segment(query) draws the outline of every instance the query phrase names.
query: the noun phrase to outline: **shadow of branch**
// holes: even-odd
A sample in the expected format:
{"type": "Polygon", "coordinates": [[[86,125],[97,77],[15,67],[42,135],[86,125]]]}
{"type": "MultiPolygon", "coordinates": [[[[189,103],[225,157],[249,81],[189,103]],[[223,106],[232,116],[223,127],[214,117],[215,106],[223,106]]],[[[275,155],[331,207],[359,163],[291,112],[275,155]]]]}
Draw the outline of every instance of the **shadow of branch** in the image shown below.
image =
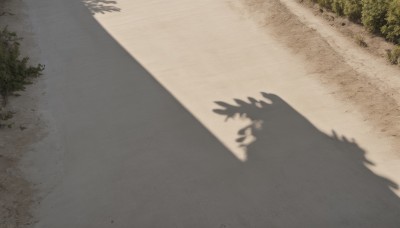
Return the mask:
{"type": "Polygon", "coordinates": [[[100,13],[102,14],[114,12],[119,12],[122,10],[114,5],[118,4],[117,3],[117,1],[107,0],[83,0],[83,4],[89,9],[93,16],[94,15],[100,13]]]}
{"type": "Polygon", "coordinates": [[[236,142],[247,151],[248,160],[244,163],[243,176],[249,186],[254,187],[258,192],[269,193],[260,195],[267,201],[266,205],[279,207],[280,201],[275,201],[275,197],[279,196],[283,199],[291,198],[291,205],[300,216],[301,207],[307,207],[310,213],[328,217],[334,215],[348,220],[350,224],[359,226],[365,222],[359,219],[364,215],[372,215],[370,223],[378,226],[393,227],[386,224],[400,224],[399,210],[400,200],[391,190],[400,188],[397,184],[390,180],[374,173],[367,167],[375,165],[365,157],[366,151],[359,146],[355,140],[339,135],[334,131],[329,134],[324,133],[318,129],[308,120],[278,96],[270,93],[261,93],[263,98],[259,100],[251,97],[243,100],[235,98],[232,103],[220,101],[214,102],[219,106],[212,111],[229,119],[244,118],[249,119],[251,123],[237,131],[236,142]],[[384,210],[388,212],[385,216],[377,215],[382,214],[384,210]],[[344,207],[349,214],[342,213],[344,207]],[[252,137],[256,140],[246,140],[252,137]],[[386,221],[382,222],[383,217],[386,221]]]}

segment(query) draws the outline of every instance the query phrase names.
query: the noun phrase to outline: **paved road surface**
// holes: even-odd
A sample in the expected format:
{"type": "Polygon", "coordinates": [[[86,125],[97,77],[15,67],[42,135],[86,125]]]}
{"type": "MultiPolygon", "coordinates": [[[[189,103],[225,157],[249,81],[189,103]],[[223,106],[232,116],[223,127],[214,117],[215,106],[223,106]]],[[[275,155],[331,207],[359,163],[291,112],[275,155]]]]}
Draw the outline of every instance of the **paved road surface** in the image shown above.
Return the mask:
{"type": "Polygon", "coordinates": [[[36,145],[30,159],[32,178],[38,182],[42,201],[35,209],[38,228],[105,227],[334,227],[400,227],[400,200],[393,190],[396,185],[387,167],[400,167],[390,155],[391,148],[386,139],[378,137],[357,111],[346,112],[350,106],[332,95],[333,90],[312,77],[307,69],[307,61],[294,53],[267,29],[262,29],[226,1],[208,0],[197,1],[177,0],[120,0],[115,3],[97,0],[39,0],[26,3],[43,61],[47,64],[45,94],[41,105],[48,122],[49,136],[36,145]]]}

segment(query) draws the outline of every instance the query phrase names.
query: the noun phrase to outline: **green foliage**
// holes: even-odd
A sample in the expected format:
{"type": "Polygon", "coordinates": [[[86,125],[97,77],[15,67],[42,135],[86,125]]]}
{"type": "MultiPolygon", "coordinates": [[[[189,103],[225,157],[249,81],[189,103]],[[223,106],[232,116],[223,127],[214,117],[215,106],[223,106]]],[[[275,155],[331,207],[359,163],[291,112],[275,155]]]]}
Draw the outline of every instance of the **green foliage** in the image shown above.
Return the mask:
{"type": "Polygon", "coordinates": [[[389,6],[386,19],[387,23],[387,24],[382,27],[381,31],[385,36],[388,40],[396,43],[400,43],[400,0],[393,0],[389,5],[389,6]]]}
{"type": "Polygon", "coordinates": [[[31,83],[31,79],[40,76],[42,71],[44,70],[44,66],[40,64],[36,66],[32,66],[28,65],[29,58],[26,57],[22,58],[20,57],[19,44],[19,39],[15,33],[8,31],[6,27],[0,33],[0,94],[2,101],[2,106],[6,105],[8,101],[8,97],[17,91],[23,91],[26,85],[31,83]]]}
{"type": "Polygon", "coordinates": [[[356,22],[360,22],[362,13],[362,0],[313,0],[314,3],[318,3],[320,6],[330,10],[341,16],[346,16],[351,20],[356,22]]]}
{"type": "Polygon", "coordinates": [[[331,9],[332,3],[333,0],[313,0],[313,2],[317,3],[322,7],[329,9],[331,9]]]}
{"type": "Polygon", "coordinates": [[[386,24],[386,15],[388,8],[388,0],[362,0],[363,9],[362,10],[362,22],[365,27],[371,32],[375,33],[379,33],[381,32],[381,28],[386,24]]]}
{"type": "Polygon", "coordinates": [[[351,21],[358,22],[362,21],[361,20],[363,4],[362,6],[362,0],[342,0],[343,4],[343,14],[348,17],[351,21]]]}
{"type": "Polygon", "coordinates": [[[395,65],[399,64],[400,58],[400,46],[396,46],[395,48],[391,50],[387,50],[387,58],[390,63],[394,65],[395,65]]]}
{"type": "Polygon", "coordinates": [[[342,16],[344,15],[344,4],[345,0],[332,0],[331,6],[333,13],[334,11],[337,15],[342,16]]]}

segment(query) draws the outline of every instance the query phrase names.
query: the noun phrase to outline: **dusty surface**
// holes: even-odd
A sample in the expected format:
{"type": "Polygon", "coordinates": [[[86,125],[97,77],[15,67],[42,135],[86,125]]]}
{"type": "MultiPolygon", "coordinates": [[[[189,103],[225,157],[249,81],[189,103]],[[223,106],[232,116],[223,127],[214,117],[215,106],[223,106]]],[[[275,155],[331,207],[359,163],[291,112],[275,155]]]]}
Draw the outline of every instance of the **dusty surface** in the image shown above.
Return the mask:
{"type": "MultiPolygon", "coordinates": [[[[398,92],[399,87],[398,70],[378,60],[367,57],[366,53],[362,53],[356,45],[350,46],[344,39],[340,39],[339,34],[332,31],[326,33],[322,23],[318,25],[316,19],[313,22],[306,19],[299,20],[296,16],[280,13],[286,11],[284,4],[277,4],[275,13],[268,15],[266,9],[274,5],[273,1],[265,2],[266,1],[248,0],[245,2],[249,7],[250,12],[256,10],[255,14],[258,14],[258,20],[265,22],[260,26],[266,26],[273,27],[274,34],[285,43],[294,51],[304,56],[307,60],[311,64],[307,66],[308,70],[315,75],[325,84],[336,85],[337,92],[336,95],[349,102],[354,102],[354,107],[358,107],[365,119],[375,122],[376,130],[386,133],[388,137],[395,137],[394,141],[398,141],[400,129],[398,124],[400,116],[400,108],[398,104],[398,92]],[[344,51],[352,51],[352,56],[346,56],[347,53],[340,53],[344,48],[348,48],[344,51]],[[301,34],[301,36],[294,36],[290,34],[301,34]],[[326,37],[326,39],[321,39],[321,35],[326,37]],[[387,79],[392,77],[394,81],[387,79]],[[309,27],[303,24],[308,23],[309,27]],[[366,71],[370,70],[369,75],[366,71]]],[[[298,16],[303,17],[312,17],[305,10],[292,1],[282,1],[289,4],[298,16]]]]}
{"type": "Polygon", "coordinates": [[[38,185],[41,200],[34,213],[38,220],[36,227],[320,227],[398,227],[400,223],[400,200],[397,194],[400,181],[399,141],[398,70],[371,56],[330,28],[329,24],[318,19],[290,0],[196,1],[174,0],[168,1],[152,0],[86,1],[42,0],[38,2],[27,2],[34,31],[42,51],[41,58],[47,65],[46,96],[40,107],[49,124],[49,135],[35,146],[24,162],[26,171],[38,185]]]}
{"type": "MultiPolygon", "coordinates": [[[[40,138],[42,123],[37,112],[37,100],[40,85],[28,86],[27,91],[17,93],[21,96],[11,98],[9,105],[6,109],[15,113],[13,118],[2,123],[11,127],[4,126],[0,130],[0,227],[5,228],[30,227],[33,222],[30,209],[33,204],[34,197],[32,193],[32,185],[26,180],[19,167],[19,163],[24,154],[29,150],[29,146],[40,138]]],[[[0,12],[6,12],[0,18],[0,22],[1,28],[7,25],[9,30],[17,32],[18,36],[25,38],[21,41],[21,54],[24,56],[30,56],[34,64],[38,53],[34,49],[33,37],[29,29],[31,27],[27,18],[25,6],[22,1],[16,0],[12,1],[2,1],[0,12]]]]}
{"type": "Polygon", "coordinates": [[[386,58],[386,50],[394,48],[395,45],[389,42],[386,42],[384,38],[373,34],[369,32],[360,24],[353,22],[349,21],[347,18],[339,16],[334,13],[320,7],[316,4],[308,1],[303,1],[299,0],[298,2],[301,2],[303,6],[307,7],[311,10],[314,15],[324,18],[328,23],[332,27],[351,40],[357,43],[357,36],[364,40],[367,46],[361,46],[372,54],[381,58],[386,58]]]}

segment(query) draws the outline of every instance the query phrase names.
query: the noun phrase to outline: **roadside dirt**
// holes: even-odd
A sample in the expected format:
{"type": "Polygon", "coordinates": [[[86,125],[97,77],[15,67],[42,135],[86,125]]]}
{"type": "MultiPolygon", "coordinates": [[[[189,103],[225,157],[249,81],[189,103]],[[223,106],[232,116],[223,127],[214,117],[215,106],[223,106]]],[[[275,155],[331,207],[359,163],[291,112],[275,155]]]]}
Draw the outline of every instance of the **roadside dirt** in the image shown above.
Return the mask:
{"type": "MultiPolygon", "coordinates": [[[[302,56],[309,62],[308,71],[326,85],[335,87],[335,96],[344,101],[349,102],[363,114],[364,120],[372,123],[377,132],[384,134],[391,139],[395,148],[399,147],[400,130],[399,121],[400,120],[399,95],[396,85],[391,88],[381,79],[385,73],[381,71],[382,77],[371,78],[358,70],[354,69],[343,56],[314,29],[305,24],[284,5],[281,1],[277,0],[266,1],[264,0],[242,0],[242,6],[236,6],[237,10],[241,10],[243,14],[256,20],[260,26],[271,28],[275,36],[289,47],[295,53],[302,56]]],[[[370,46],[369,50],[377,56],[384,58],[383,50],[392,46],[376,37],[368,37],[364,31],[366,41],[370,46]]],[[[356,25],[347,23],[348,27],[340,29],[349,39],[362,29],[356,25]]],[[[354,41],[354,51],[360,48],[354,41]]],[[[322,14],[326,17],[331,17],[331,14],[322,14]]],[[[378,69],[383,66],[373,66],[378,69]]],[[[338,24],[345,23],[339,20],[338,24]]]]}
{"type": "Polygon", "coordinates": [[[372,54],[382,59],[386,59],[386,50],[391,49],[395,47],[395,45],[389,42],[385,41],[385,39],[379,36],[373,34],[367,31],[362,25],[349,21],[347,18],[338,16],[334,13],[322,8],[316,4],[307,1],[301,0],[300,3],[305,7],[309,8],[313,13],[316,16],[322,17],[324,19],[328,22],[330,26],[334,27],[335,29],[339,31],[349,39],[354,41],[357,45],[357,37],[361,38],[365,42],[366,46],[363,48],[372,54]]]}
{"type": "MultiPolygon", "coordinates": [[[[18,93],[19,97],[11,97],[9,105],[6,109],[15,113],[12,119],[6,121],[2,124],[9,125],[0,128],[0,227],[9,228],[26,227],[31,225],[33,221],[31,215],[30,208],[33,203],[33,193],[31,184],[25,178],[19,168],[19,162],[23,155],[28,151],[31,144],[40,138],[41,126],[41,121],[37,114],[37,105],[38,89],[39,85],[35,84],[28,87],[26,91],[18,93]]],[[[8,0],[1,3],[0,12],[5,12],[0,18],[0,25],[2,29],[7,25],[9,30],[17,32],[18,36],[24,38],[21,42],[21,51],[23,56],[31,56],[31,62],[34,62],[34,57],[35,53],[32,49],[32,36],[26,24],[23,2],[19,0],[8,0]]]]}

